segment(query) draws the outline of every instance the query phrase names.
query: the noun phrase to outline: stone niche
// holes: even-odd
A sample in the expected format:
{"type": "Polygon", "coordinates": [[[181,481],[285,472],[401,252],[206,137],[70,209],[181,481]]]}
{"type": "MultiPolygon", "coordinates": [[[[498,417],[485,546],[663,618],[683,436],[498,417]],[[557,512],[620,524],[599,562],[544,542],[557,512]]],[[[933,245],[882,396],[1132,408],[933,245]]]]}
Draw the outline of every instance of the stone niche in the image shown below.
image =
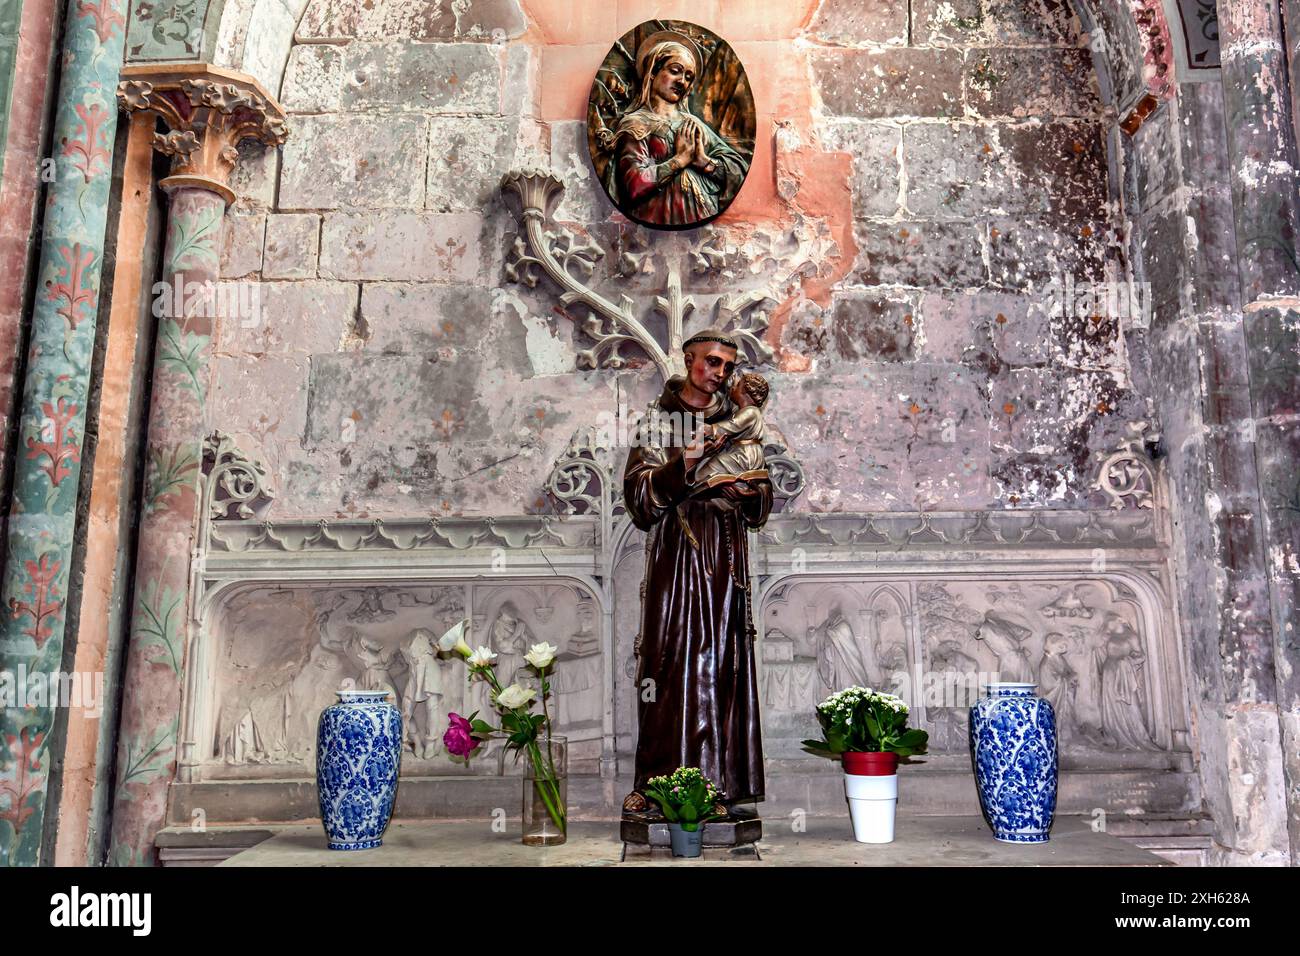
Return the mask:
{"type": "Polygon", "coordinates": [[[386,689],[403,712],[405,728],[398,812],[409,818],[490,813],[499,806],[517,812],[523,765],[495,742],[468,760],[450,757],[441,743],[450,713],[491,715],[485,683],[468,681],[463,661],[436,649],[437,637],[466,615],[472,620],[470,643],[497,651],[500,677],[537,685],[523,658],[530,645],[545,641],[560,649],[550,705],[559,730],[571,740],[570,773],[597,781],[610,722],[604,604],[589,581],[551,570],[546,551],[561,568],[571,568],[574,552],[589,551],[590,529],[579,519],[561,535],[548,535],[546,518],[460,523],[411,522],[414,534],[399,523],[307,524],[231,521],[212,524],[205,556],[205,591],[193,633],[181,727],[182,756],[168,814],[173,824],[189,822],[198,809],[214,825],[302,821],[316,817],[315,756],[317,721],[339,688],[386,689]],[[529,549],[541,537],[554,547],[529,549]],[[512,561],[517,577],[501,572],[512,561]]]}

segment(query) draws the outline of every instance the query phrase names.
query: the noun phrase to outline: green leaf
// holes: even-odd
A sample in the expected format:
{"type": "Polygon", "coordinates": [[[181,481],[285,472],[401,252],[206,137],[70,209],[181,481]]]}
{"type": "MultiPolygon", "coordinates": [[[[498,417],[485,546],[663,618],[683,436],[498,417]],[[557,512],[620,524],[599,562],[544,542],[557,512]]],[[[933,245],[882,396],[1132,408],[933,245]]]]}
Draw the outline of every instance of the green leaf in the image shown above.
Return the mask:
{"type": "Polygon", "coordinates": [[[651,799],[655,800],[660,806],[662,811],[669,822],[678,822],[679,817],[675,809],[667,798],[659,793],[654,791],[648,791],[647,796],[651,799]]]}
{"type": "Polygon", "coordinates": [[[864,715],[864,723],[868,733],[873,739],[878,740],[881,738],[881,733],[879,723],[873,716],[864,715]]]}
{"type": "Polygon", "coordinates": [[[801,742],[804,749],[816,755],[823,756],[830,758],[836,757],[839,752],[832,749],[825,741],[817,740],[805,740],[801,742]]]}
{"type": "Polygon", "coordinates": [[[899,743],[904,746],[918,752],[925,749],[928,745],[928,732],[918,729],[913,729],[905,732],[899,738],[899,743]]]}
{"type": "Polygon", "coordinates": [[[203,352],[211,337],[183,331],[177,321],[167,320],[159,324],[158,341],[158,362],[160,366],[173,367],[182,378],[182,386],[193,393],[201,403],[205,398],[205,391],[200,375],[203,364],[203,352]]]}

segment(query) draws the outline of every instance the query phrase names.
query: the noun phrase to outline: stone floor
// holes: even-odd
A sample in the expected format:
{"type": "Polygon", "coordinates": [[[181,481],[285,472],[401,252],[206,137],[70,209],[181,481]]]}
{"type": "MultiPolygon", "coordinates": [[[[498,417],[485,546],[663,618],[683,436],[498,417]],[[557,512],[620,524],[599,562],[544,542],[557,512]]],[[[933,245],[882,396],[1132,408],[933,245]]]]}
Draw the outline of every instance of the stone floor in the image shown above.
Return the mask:
{"type": "Polygon", "coordinates": [[[1081,818],[1058,819],[1049,844],[1030,846],[997,843],[980,817],[899,816],[894,844],[868,845],[855,843],[847,818],[808,817],[805,832],[793,832],[790,821],[767,822],[765,838],[752,848],[707,850],[700,860],[673,860],[669,851],[625,846],[617,839],[617,822],[572,822],[567,844],[543,849],[522,846],[517,831],[494,833],[489,822],[447,821],[391,824],[381,848],[362,851],[329,851],[319,826],[291,827],[219,864],[225,866],[519,866],[693,865],[860,866],[1168,866],[1167,861],[1116,837],[1092,831],[1081,818]]]}

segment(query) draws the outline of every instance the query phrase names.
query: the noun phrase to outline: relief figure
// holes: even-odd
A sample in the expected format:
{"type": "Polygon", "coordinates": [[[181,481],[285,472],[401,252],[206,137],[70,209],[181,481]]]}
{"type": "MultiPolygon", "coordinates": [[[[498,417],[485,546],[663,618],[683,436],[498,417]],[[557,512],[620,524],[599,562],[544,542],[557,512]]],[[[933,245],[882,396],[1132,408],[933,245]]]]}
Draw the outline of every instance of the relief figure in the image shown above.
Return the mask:
{"type": "Polygon", "coordinates": [[[1141,750],[1159,749],[1153,740],[1147,724],[1142,669],[1145,659],[1137,632],[1117,613],[1108,612],[1103,625],[1104,646],[1097,649],[1096,655],[1100,676],[1100,703],[1103,735],[1107,742],[1118,749],[1141,750]]]}

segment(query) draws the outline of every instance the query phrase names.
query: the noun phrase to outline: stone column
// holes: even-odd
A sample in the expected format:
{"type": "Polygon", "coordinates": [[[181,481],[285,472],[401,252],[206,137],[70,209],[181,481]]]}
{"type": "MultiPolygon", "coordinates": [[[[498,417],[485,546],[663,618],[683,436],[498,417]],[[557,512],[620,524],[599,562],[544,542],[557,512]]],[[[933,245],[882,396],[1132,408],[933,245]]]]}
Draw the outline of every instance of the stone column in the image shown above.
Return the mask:
{"type": "Polygon", "coordinates": [[[49,680],[60,668],[64,642],[67,587],[72,554],[85,419],[101,281],[101,271],[117,114],[110,96],[123,55],[126,0],[101,0],[94,4],[68,0],[58,101],[53,130],[55,179],[47,195],[27,365],[19,416],[18,443],[4,552],[3,613],[0,625],[0,669],[10,676],[15,699],[0,706],[0,861],[11,865],[39,863],[51,758],[49,736],[58,700],[49,700],[49,680]]]}
{"type": "MultiPolygon", "coordinates": [[[[29,254],[37,243],[38,204],[40,199],[47,102],[52,101],[57,75],[53,68],[60,4],[55,0],[27,0],[3,4],[7,9],[0,16],[0,90],[0,166],[0,270],[9,280],[0,285],[0,435],[10,435],[10,423],[20,410],[20,345],[26,322],[24,307],[30,275],[36,267],[29,254]]],[[[9,474],[8,447],[0,450],[0,499],[9,500],[9,490],[4,477],[9,474]]],[[[0,513],[0,536],[8,514],[0,513]]]]}
{"type": "Polygon", "coordinates": [[[1282,12],[1283,34],[1287,43],[1286,55],[1291,97],[1291,113],[1293,126],[1300,134],[1300,0],[1281,0],[1282,12]]]}
{"type": "Polygon", "coordinates": [[[76,621],[75,651],[71,664],[74,674],[93,675],[94,698],[68,708],[61,734],[61,761],[52,772],[50,813],[58,816],[47,824],[45,856],[55,866],[101,865],[106,848],[123,663],[131,592],[137,510],[135,490],[139,444],[143,442],[155,322],[149,309],[141,308],[161,261],[162,210],[154,199],[154,114],[141,112],[119,120],[129,128],[122,148],[120,202],[115,223],[110,223],[108,247],[131,253],[110,257],[112,299],[102,310],[108,333],[99,335],[103,355],[95,433],[95,453],[83,482],[79,539],[84,539],[84,553],[78,568],[81,587],[70,596],[69,622],[76,621]]]}
{"type": "MultiPolygon", "coordinates": [[[[1300,621],[1300,513],[1295,461],[1300,460],[1300,290],[1300,205],[1296,135],[1279,7],[1254,0],[1224,0],[1218,5],[1225,107],[1240,286],[1246,342],[1255,465],[1259,483],[1267,592],[1253,595],[1259,616],[1269,622],[1271,632],[1234,650],[1243,661],[1251,662],[1242,685],[1241,716],[1248,727],[1263,715],[1277,713],[1286,790],[1290,859],[1300,859],[1300,621]]],[[[1243,748],[1238,773],[1251,773],[1251,756],[1261,756],[1262,740],[1243,748]]],[[[1243,808],[1240,812],[1250,817],[1256,808],[1243,808]]]]}
{"type": "MultiPolygon", "coordinates": [[[[190,633],[191,568],[198,520],[203,439],[209,429],[205,417],[212,335],[221,310],[217,295],[222,227],[226,205],[235,198],[227,182],[237,159],[236,143],[249,137],[273,147],[284,143],[285,130],[281,108],[252,78],[202,65],[165,68],[128,67],[117,92],[123,110],[149,110],[164,119],[168,131],[154,134],[154,148],[172,157],[172,173],[159,184],[169,195],[161,292],[155,307],[159,320],[154,356],[132,618],[123,686],[109,863],[138,864],[154,862],[153,837],[165,820],[168,787],[175,775],[184,668],[190,633]]],[[[257,318],[231,315],[231,321],[257,318]]]]}

